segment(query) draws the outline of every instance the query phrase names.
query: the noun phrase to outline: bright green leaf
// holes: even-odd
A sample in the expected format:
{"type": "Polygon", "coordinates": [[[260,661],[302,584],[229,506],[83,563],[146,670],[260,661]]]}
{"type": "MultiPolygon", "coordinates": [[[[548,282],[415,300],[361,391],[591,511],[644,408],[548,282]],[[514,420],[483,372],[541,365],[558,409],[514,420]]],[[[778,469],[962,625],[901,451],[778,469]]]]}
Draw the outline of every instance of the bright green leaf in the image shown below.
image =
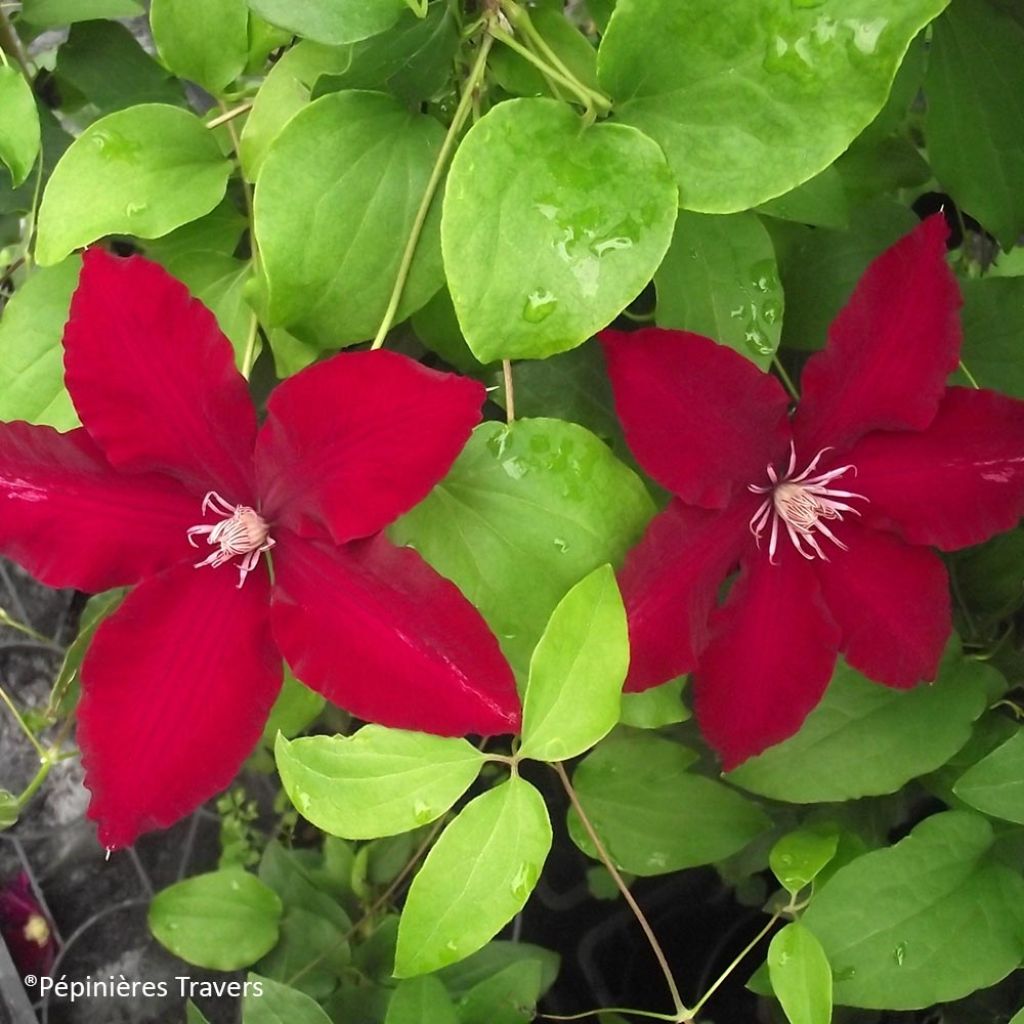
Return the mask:
{"type": "Polygon", "coordinates": [[[629,664],[629,642],[625,612],[612,568],[605,564],[576,584],[559,603],[532,655],[523,709],[521,757],[545,761],[561,761],[578,755],[602,739],[617,724],[622,687],[629,664]]]}
{"type": "MultiPolygon", "coordinates": [[[[286,326],[292,333],[318,341],[326,349],[371,338],[381,320],[393,287],[405,245],[445,133],[439,122],[425,115],[410,112],[396,100],[384,94],[352,91],[326,95],[296,114],[275,139],[260,172],[255,191],[255,228],[269,283],[269,314],[271,326],[286,326]]],[[[402,319],[428,300],[443,282],[436,216],[428,217],[397,314],[402,319]]]]}
{"type": "Polygon", "coordinates": [[[250,8],[271,23],[290,30],[302,37],[326,44],[338,44],[354,42],[375,35],[388,29],[405,9],[405,0],[248,0],[250,8]]]}
{"type": "Polygon", "coordinates": [[[832,1017],[832,974],[826,955],[815,935],[799,922],[790,922],[772,938],[767,957],[772,988],[783,1008],[790,1024],[830,1024],[832,1017]]]}
{"type": "Polygon", "coordinates": [[[576,347],[618,315],[649,282],[668,248],[676,212],[676,189],[662,152],[648,137],[625,125],[606,122],[586,126],[567,104],[547,99],[520,99],[499,104],[478,121],[463,140],[452,163],[443,205],[442,242],[448,283],[463,332],[472,351],[483,363],[499,358],[541,358],[576,347]]]}
{"type": "Polygon", "coordinates": [[[456,1014],[454,1005],[443,984],[432,976],[425,976],[400,981],[391,998],[384,1024],[459,1024],[460,1017],[456,1014]]]}
{"type": "Polygon", "coordinates": [[[836,854],[839,842],[839,831],[833,826],[808,826],[782,836],[774,845],[769,854],[769,864],[773,873],[786,890],[794,895],[809,885],[836,854]]]}
{"type": "Polygon", "coordinates": [[[641,692],[623,693],[620,704],[620,720],[622,724],[642,729],[652,729],[689,720],[691,716],[690,710],[683,704],[681,696],[686,677],[678,677],[665,683],[641,692]]]}
{"type": "Polygon", "coordinates": [[[966,771],[954,787],[954,794],[976,809],[992,816],[1024,825],[1024,731],[1018,730],[1013,736],[966,771]]]}
{"type": "Polygon", "coordinates": [[[13,66],[0,66],[0,110],[4,111],[0,125],[0,161],[8,167],[15,187],[25,181],[36,161],[40,146],[40,123],[32,90],[20,72],[13,66]]]}
{"type": "Polygon", "coordinates": [[[698,333],[731,347],[765,370],[769,365],[780,341],[784,300],[770,236],[756,215],[750,212],[721,216],[681,212],[677,220],[673,241],[655,277],[658,298],[655,319],[657,326],[698,333]]]}
{"type": "Polygon", "coordinates": [[[127,233],[143,238],[157,237],[212,210],[223,197],[230,169],[212,134],[195,115],[173,106],[146,104],[110,114],[89,126],[64,154],[50,178],[41,203],[36,256],[41,266],[56,264],[76,248],[111,233],[127,233]]]}
{"type": "MultiPolygon", "coordinates": [[[[56,164],[66,149],[72,143],[72,138],[51,111],[45,106],[37,105],[41,131],[41,159],[43,167],[43,180],[44,186],[56,164]]],[[[0,220],[11,214],[25,214],[35,207],[35,175],[31,174],[18,188],[14,189],[9,170],[0,161],[0,220]]],[[[8,225],[13,226],[9,219],[8,225]]]]}
{"type": "Polygon", "coordinates": [[[106,19],[129,18],[144,14],[145,10],[140,0],[23,0],[20,19],[39,29],[65,26],[70,23],[106,19]]]}
{"type": "Polygon", "coordinates": [[[489,623],[514,669],[525,678],[530,656],[556,605],[570,587],[602,563],[617,564],[641,534],[655,507],[635,473],[619,462],[602,442],[580,426],[555,420],[516,420],[511,426],[489,421],[478,427],[448,475],[423,502],[389,529],[393,541],[415,547],[436,569],[456,583],[489,623]]]}
{"type": "Polygon", "coordinates": [[[269,715],[263,734],[263,741],[273,747],[279,731],[287,740],[302,732],[316,719],[325,706],[325,698],[300,682],[285,664],[283,685],[269,715]]]}
{"type": "Polygon", "coordinates": [[[66,41],[58,50],[56,68],[58,78],[74,87],[93,105],[106,114],[144,103],[162,103],[184,107],[185,97],[181,83],[172,78],[169,72],[147,53],[129,29],[124,24],[108,21],[87,21],[73,25],[66,41]]]}
{"type": "Polygon", "coordinates": [[[179,76],[197,83],[213,94],[218,94],[243,72],[249,56],[248,22],[249,10],[245,0],[204,0],[198,5],[191,0],[151,0],[150,21],[154,40],[163,61],[179,76]]]}
{"type": "Polygon", "coordinates": [[[17,823],[21,809],[19,797],[5,789],[0,789],[0,831],[7,830],[17,823]]]}
{"type": "MultiPolygon", "coordinates": [[[[961,314],[963,328],[962,361],[980,386],[997,390],[1017,398],[1024,398],[1024,283],[1024,277],[986,277],[959,282],[964,302],[961,314]]],[[[967,384],[966,377],[957,382],[967,384]]]]}
{"type": "MultiPolygon", "coordinates": [[[[615,735],[600,745],[578,766],[572,779],[582,806],[613,861],[621,868],[635,875],[659,875],[724,859],[740,850],[770,824],[757,806],[724,784],[687,771],[697,757],[691,750],[656,735],[615,735]]],[[[569,818],[570,836],[589,857],[597,854],[579,818],[571,811],[569,818]]]]}
{"type": "Polygon", "coordinates": [[[36,269],[16,291],[5,307],[0,322],[0,421],[18,420],[47,425],[66,431],[79,425],[78,417],[64,384],[62,336],[72,294],[77,284],[81,262],[79,256],[73,256],[55,266],[36,269]]]}
{"type": "Polygon", "coordinates": [[[838,870],[815,896],[802,920],[820,941],[834,970],[836,1002],[869,1008],[916,1009],[960,998],[977,989],[995,984],[1018,966],[1024,954],[1024,878],[990,858],[994,835],[990,824],[982,816],[953,810],[927,818],[894,847],[870,852],[838,870]]]}
{"type": "Polygon", "coordinates": [[[756,0],[731,6],[726,16],[718,0],[620,0],[598,53],[601,82],[614,99],[616,116],[646,132],[663,147],[679,181],[682,207],[711,214],[741,211],[791,190],[831,164],[882,109],[897,69],[914,36],[944,8],[948,0],[907,0],[895,6],[882,0],[818,0],[794,3],[777,0],[756,0]]]}
{"type": "Polygon", "coordinates": [[[224,971],[232,971],[252,964],[276,944],[283,905],[275,892],[253,875],[239,868],[232,868],[187,878],[157,893],[150,905],[148,919],[152,934],[170,951],[193,965],[224,971]]]}
{"type": "Polygon", "coordinates": [[[1019,185],[1024,176],[1024,109],[1017,100],[1024,92],[1024,26],[1006,10],[988,0],[957,0],[934,22],[926,82],[927,107],[926,134],[929,157],[937,178],[961,208],[972,215],[998,237],[1004,248],[1010,248],[1024,229],[1024,192],[1019,185]]]}
{"type": "Polygon", "coordinates": [[[330,1024],[330,1019],[316,1002],[303,992],[259,975],[249,974],[248,984],[242,1005],[242,1024],[330,1024]]]}
{"type": "Polygon", "coordinates": [[[537,882],[553,838],[546,806],[539,792],[521,778],[515,777],[471,801],[445,830],[425,860],[408,893],[399,929],[395,975],[402,978],[431,972],[465,957],[485,944],[522,909],[537,882]]]}
{"type": "Polygon", "coordinates": [[[371,838],[401,833],[439,818],[473,783],[483,762],[482,756],[468,741],[366,725],[352,736],[313,736],[290,741],[280,736],[274,748],[283,786],[300,814],[328,833],[346,838],[371,838]]]}
{"type": "Polygon", "coordinates": [[[1009,1024],[1024,1024],[1024,1008],[1020,1009],[1009,1022],[1009,1024]]]}
{"type": "Polygon", "coordinates": [[[894,792],[911,779],[938,768],[968,740],[972,725],[987,705],[986,687],[994,669],[951,651],[942,662],[937,682],[902,691],[874,683],[840,661],[823,701],[811,712],[798,734],[744,763],[727,776],[737,785],[767,797],[797,803],[839,801],[894,792]]]}

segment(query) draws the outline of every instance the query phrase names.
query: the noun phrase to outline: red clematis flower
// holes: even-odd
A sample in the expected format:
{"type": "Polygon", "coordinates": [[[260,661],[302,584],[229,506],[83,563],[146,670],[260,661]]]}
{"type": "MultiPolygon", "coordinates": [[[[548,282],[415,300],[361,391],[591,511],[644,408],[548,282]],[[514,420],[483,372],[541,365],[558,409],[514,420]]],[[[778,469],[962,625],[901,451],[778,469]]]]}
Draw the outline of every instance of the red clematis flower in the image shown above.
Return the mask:
{"type": "Polygon", "coordinates": [[[655,329],[601,335],[615,396],[628,443],[643,467],[675,496],[628,557],[620,579],[629,616],[632,658],[627,690],[642,690],[694,669],[696,715],[708,741],[721,753],[726,769],[793,734],[818,702],[831,677],[837,652],[866,676],[900,689],[933,679],[952,624],[946,570],[932,546],[948,551],[971,545],[1012,527],[1024,513],[1024,403],[987,391],[945,386],[960,353],[959,292],[945,261],[945,224],[933,217],[874,261],[830,329],[827,347],[805,364],[799,408],[791,418],[782,386],[737,353],[695,334],[655,329]],[[720,586],[737,564],[741,570],[722,605],[716,605],[720,586]]]}
{"type": "Polygon", "coordinates": [[[379,531],[422,498],[447,471],[479,417],[484,391],[477,382],[432,371],[400,355],[385,352],[343,353],[291,377],[271,394],[262,428],[227,341],[209,312],[158,266],[139,258],[117,259],[96,248],[87,252],[64,337],[66,382],[84,427],[65,434],[20,422],[0,424],[0,548],[46,584],[95,592],[138,583],[117,612],[100,626],[83,665],[78,735],[100,838],[109,848],[131,843],[141,830],[169,825],[228,784],[255,744],[280,687],[282,654],[301,680],[356,715],[385,725],[450,735],[507,733],[519,727],[519,705],[512,674],[484,622],[453,584],[439,576],[411,550],[393,547],[379,531]]]}
{"type": "Polygon", "coordinates": [[[54,963],[57,950],[53,927],[45,911],[36,898],[27,874],[23,871],[0,888],[0,935],[10,952],[12,960],[22,977],[33,975],[37,977],[48,975],[54,963]]]}

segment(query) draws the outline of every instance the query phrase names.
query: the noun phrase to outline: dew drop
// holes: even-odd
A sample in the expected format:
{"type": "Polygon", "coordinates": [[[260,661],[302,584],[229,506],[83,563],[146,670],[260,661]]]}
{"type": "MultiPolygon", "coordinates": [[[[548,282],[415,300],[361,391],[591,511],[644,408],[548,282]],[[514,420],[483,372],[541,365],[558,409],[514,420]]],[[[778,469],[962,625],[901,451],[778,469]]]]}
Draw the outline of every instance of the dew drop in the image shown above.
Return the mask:
{"type": "Polygon", "coordinates": [[[569,545],[563,538],[557,537],[553,539],[553,544],[560,553],[564,553],[569,550],[569,545]]]}
{"type": "Polygon", "coordinates": [[[137,216],[145,212],[148,208],[148,204],[144,202],[129,202],[125,208],[125,214],[130,217],[137,216]]]}
{"type": "Polygon", "coordinates": [[[606,252],[618,250],[626,250],[633,247],[633,240],[625,236],[617,236],[598,242],[592,243],[590,247],[593,252],[598,256],[603,256],[606,252]]]}
{"type": "Polygon", "coordinates": [[[903,965],[906,953],[907,943],[902,941],[893,951],[893,957],[898,967],[903,965]]]}
{"type": "Polygon", "coordinates": [[[418,825],[428,824],[434,818],[434,811],[428,804],[420,800],[416,800],[413,805],[413,816],[418,825]]]}
{"type": "Polygon", "coordinates": [[[524,320],[531,323],[539,323],[547,319],[554,311],[558,303],[556,296],[547,289],[536,289],[528,295],[522,314],[524,320]]]}

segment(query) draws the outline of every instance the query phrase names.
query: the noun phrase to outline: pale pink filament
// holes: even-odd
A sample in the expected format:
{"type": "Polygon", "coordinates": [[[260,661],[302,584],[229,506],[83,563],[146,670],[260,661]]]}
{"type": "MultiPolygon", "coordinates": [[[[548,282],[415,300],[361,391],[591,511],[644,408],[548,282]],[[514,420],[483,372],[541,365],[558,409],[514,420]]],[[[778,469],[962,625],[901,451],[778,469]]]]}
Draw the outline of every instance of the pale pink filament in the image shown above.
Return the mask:
{"type": "Polygon", "coordinates": [[[767,467],[768,485],[748,485],[752,493],[768,495],[750,521],[750,529],[758,544],[770,520],[769,558],[774,565],[781,523],[798,553],[807,560],[816,557],[828,560],[815,535],[820,533],[843,551],[848,547],[835,536],[825,521],[842,521],[844,513],[861,514],[843,499],[867,500],[863,495],[830,487],[831,482],[850,472],[857,473],[854,465],[845,465],[818,475],[812,475],[829,447],[822,449],[802,472],[794,476],[797,458],[793,442],[786,472],[780,476],[771,463],[767,467]]]}
{"type": "Polygon", "coordinates": [[[240,505],[234,506],[216,492],[211,491],[204,496],[201,511],[205,515],[209,509],[222,518],[218,523],[193,526],[187,530],[188,541],[194,547],[198,547],[195,536],[206,535],[207,543],[218,548],[205,559],[195,564],[196,568],[207,566],[218,567],[236,557],[243,558],[239,564],[240,577],[238,587],[242,586],[248,573],[258,564],[261,554],[271,549],[275,542],[269,535],[269,527],[253,508],[240,505]]]}

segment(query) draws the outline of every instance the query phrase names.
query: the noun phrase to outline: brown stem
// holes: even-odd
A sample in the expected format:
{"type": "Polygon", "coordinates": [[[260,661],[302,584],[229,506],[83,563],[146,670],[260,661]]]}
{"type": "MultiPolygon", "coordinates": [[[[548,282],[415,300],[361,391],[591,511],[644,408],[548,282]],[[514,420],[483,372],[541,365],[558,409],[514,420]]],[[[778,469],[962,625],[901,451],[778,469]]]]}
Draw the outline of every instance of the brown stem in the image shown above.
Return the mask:
{"type": "Polygon", "coordinates": [[[4,8],[0,5],[0,48],[14,59],[30,87],[33,85],[33,73],[23,46],[4,8]]]}

